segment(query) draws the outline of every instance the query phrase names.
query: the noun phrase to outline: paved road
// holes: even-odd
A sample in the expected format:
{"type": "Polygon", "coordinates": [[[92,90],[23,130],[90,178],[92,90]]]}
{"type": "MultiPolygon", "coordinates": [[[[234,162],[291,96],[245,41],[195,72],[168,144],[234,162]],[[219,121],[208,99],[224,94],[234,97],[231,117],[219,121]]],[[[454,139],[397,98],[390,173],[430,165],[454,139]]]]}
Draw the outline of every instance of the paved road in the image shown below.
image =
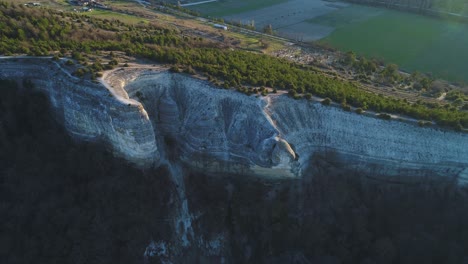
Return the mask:
{"type": "Polygon", "coordinates": [[[219,0],[206,0],[208,1],[193,2],[195,3],[182,4],[181,7],[191,6],[207,3],[216,2],[219,0]]]}

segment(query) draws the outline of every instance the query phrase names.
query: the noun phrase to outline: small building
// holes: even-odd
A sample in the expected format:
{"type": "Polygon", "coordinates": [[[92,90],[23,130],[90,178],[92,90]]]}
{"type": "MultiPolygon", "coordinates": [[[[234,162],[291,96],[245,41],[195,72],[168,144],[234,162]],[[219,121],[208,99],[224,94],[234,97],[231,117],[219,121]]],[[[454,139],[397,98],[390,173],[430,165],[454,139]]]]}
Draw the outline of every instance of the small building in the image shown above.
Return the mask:
{"type": "Polygon", "coordinates": [[[214,27],[217,28],[225,30],[228,30],[228,27],[224,25],[218,24],[214,24],[214,27]]]}
{"type": "Polygon", "coordinates": [[[36,7],[41,6],[41,4],[37,2],[30,2],[23,5],[26,6],[35,6],[36,7]]]}

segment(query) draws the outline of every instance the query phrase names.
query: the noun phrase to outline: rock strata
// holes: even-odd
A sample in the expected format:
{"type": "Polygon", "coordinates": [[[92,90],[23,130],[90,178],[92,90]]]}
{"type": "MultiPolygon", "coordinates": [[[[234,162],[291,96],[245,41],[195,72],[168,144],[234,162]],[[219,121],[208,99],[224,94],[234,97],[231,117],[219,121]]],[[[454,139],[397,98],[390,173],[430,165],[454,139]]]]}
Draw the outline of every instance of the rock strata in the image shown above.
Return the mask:
{"type": "Polygon", "coordinates": [[[276,177],[299,177],[306,167],[314,166],[314,156],[324,157],[337,166],[353,171],[379,176],[442,176],[464,181],[468,176],[468,135],[434,128],[420,128],[417,124],[383,120],[344,111],[340,109],[305,100],[294,100],[283,94],[271,94],[267,96],[248,96],[235,92],[214,87],[208,82],[185,75],[171,73],[164,69],[122,68],[105,73],[102,85],[74,78],[58,62],[35,60],[1,60],[0,78],[31,80],[48,95],[57,115],[71,134],[80,139],[106,141],[116,154],[125,158],[141,167],[157,166],[171,154],[191,167],[213,172],[276,177]]]}
{"type": "Polygon", "coordinates": [[[181,158],[195,166],[230,172],[265,174],[287,176],[299,176],[302,169],[308,166],[315,155],[324,153],[338,164],[355,171],[385,176],[418,176],[435,175],[453,177],[465,177],[468,160],[468,135],[434,128],[421,128],[416,124],[394,121],[389,121],[356,114],[305,100],[294,100],[285,95],[277,95],[271,94],[265,97],[249,96],[226,90],[214,88],[209,83],[183,75],[160,71],[128,69],[114,74],[124,79],[130,76],[122,87],[135,99],[139,97],[147,110],[157,132],[164,136],[173,138],[181,152],[181,158]]]}
{"type": "Polygon", "coordinates": [[[54,62],[49,59],[2,59],[0,63],[0,79],[17,79],[20,83],[26,80],[31,81],[36,89],[40,90],[47,94],[57,119],[61,122],[70,134],[77,139],[91,141],[104,141],[117,156],[123,157],[142,168],[152,167],[159,162],[159,154],[154,139],[154,129],[141,104],[137,102],[131,104],[123,101],[113,95],[101,85],[80,79],[70,75],[60,62],[54,62]]]}

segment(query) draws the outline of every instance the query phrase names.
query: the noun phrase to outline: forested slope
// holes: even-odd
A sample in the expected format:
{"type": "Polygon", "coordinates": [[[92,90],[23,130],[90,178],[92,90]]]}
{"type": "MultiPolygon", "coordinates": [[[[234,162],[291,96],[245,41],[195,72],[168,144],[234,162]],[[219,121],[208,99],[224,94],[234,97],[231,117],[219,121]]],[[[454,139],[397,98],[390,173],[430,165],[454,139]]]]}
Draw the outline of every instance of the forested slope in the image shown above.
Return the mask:
{"type": "Polygon", "coordinates": [[[305,93],[329,98],[345,106],[350,105],[364,109],[407,115],[418,119],[435,121],[440,125],[460,130],[468,127],[468,112],[458,111],[456,107],[411,103],[398,99],[386,97],[366,92],[360,89],[358,84],[327,76],[314,68],[289,62],[285,60],[249,52],[224,48],[213,42],[199,38],[192,38],[180,35],[177,30],[165,28],[153,23],[134,26],[125,24],[117,20],[101,20],[78,14],[38,8],[31,8],[0,2],[0,55],[25,54],[40,56],[53,54],[57,56],[71,55],[81,63],[80,76],[89,72],[94,79],[98,72],[115,66],[119,63],[115,61],[103,66],[99,61],[89,64],[85,61],[87,54],[97,54],[101,51],[122,51],[128,55],[146,58],[158,63],[173,64],[176,71],[183,69],[191,74],[197,72],[206,76],[213,82],[226,88],[233,87],[244,92],[252,91],[251,87],[267,86],[276,89],[288,90],[290,94],[296,98],[301,98],[305,93]]]}

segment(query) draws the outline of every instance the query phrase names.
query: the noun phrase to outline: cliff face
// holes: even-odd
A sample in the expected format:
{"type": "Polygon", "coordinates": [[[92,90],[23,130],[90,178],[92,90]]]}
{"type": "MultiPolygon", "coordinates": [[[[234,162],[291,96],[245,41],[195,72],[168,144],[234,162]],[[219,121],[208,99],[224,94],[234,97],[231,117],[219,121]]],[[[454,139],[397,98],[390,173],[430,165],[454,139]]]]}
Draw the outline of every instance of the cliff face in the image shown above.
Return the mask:
{"type": "Polygon", "coordinates": [[[22,59],[14,60],[0,60],[0,78],[9,79],[16,79],[20,81],[30,80],[36,88],[45,92],[48,96],[57,118],[61,121],[68,132],[78,139],[90,141],[95,141],[99,140],[107,142],[117,156],[123,157],[141,167],[150,167],[159,162],[159,154],[155,143],[152,125],[141,105],[137,103],[123,102],[110,94],[110,92],[100,85],[78,79],[72,76],[57,63],[53,62],[49,59],[22,59]]]}
{"type": "MultiPolygon", "coordinates": [[[[108,219],[113,233],[115,227],[131,239],[133,247],[122,243],[122,252],[128,250],[137,263],[188,263],[339,263],[331,256],[338,256],[349,264],[359,256],[369,256],[367,246],[355,256],[342,249],[353,249],[357,238],[362,245],[372,245],[381,238],[385,240],[389,233],[394,233],[396,242],[405,231],[402,227],[427,225],[428,219],[432,219],[435,231],[422,234],[442,233],[432,240],[437,242],[446,237],[446,229],[440,229],[440,223],[448,223],[458,235],[458,226],[465,222],[451,215],[467,202],[461,199],[455,207],[445,206],[447,199],[457,199],[452,183],[468,177],[468,135],[429,128],[421,128],[414,124],[383,120],[343,111],[337,108],[303,100],[294,100],[285,95],[251,96],[215,88],[207,82],[159,69],[119,69],[106,73],[102,84],[81,81],[69,75],[59,64],[44,60],[0,60],[0,79],[30,80],[48,96],[55,116],[72,136],[79,140],[104,141],[114,153],[143,168],[160,166],[158,170],[147,170],[139,188],[132,189],[133,179],[140,170],[130,169],[122,189],[128,191],[127,196],[116,201],[117,194],[109,195],[109,202],[100,204],[107,208],[109,203],[118,208],[116,216],[128,215],[130,224],[116,227],[114,219],[108,219]],[[405,184],[435,176],[445,180],[434,193],[413,192],[429,188],[424,184],[405,184]],[[375,223],[381,223],[383,232],[370,237],[368,229],[375,229],[375,223]],[[128,206],[126,210],[138,213],[145,224],[133,220],[139,217],[122,210],[120,203],[128,206]],[[388,179],[399,184],[382,187],[379,183],[388,179]],[[415,207],[425,211],[419,218],[412,215],[415,207]],[[410,186],[405,195],[399,195],[399,186],[410,186]],[[361,182],[370,177],[379,178],[368,185],[361,182]],[[396,220],[388,220],[387,206],[392,213],[396,220]],[[441,215],[454,221],[439,220],[441,215]],[[438,215],[432,214],[436,210],[445,212],[438,215]],[[137,199],[128,205],[125,200],[137,199]],[[157,179],[157,184],[151,184],[152,179],[157,179]],[[128,229],[132,222],[135,228],[128,229]]],[[[107,175],[104,185],[114,178],[107,175]]],[[[97,192],[92,192],[96,198],[102,195],[97,192]]],[[[84,192],[89,192],[89,187],[83,187],[84,192]]],[[[403,241],[399,250],[405,250],[403,241]]],[[[103,227],[99,234],[107,232],[103,227]]]]}
{"type": "Polygon", "coordinates": [[[194,166],[215,171],[262,174],[272,176],[300,176],[300,170],[308,166],[312,157],[317,154],[326,155],[338,165],[352,171],[369,173],[379,176],[424,176],[429,174],[450,177],[464,176],[468,161],[468,136],[464,134],[429,128],[422,128],[414,124],[385,120],[359,115],[305,100],[294,100],[284,95],[270,95],[266,97],[251,97],[221,89],[215,89],[206,82],[184,76],[164,72],[129,69],[113,72],[108,78],[121,80],[113,86],[127,90],[130,96],[141,101],[145,106],[156,130],[156,134],[172,138],[180,152],[182,159],[194,166]]]}
{"type": "Polygon", "coordinates": [[[423,176],[429,174],[443,176],[459,176],[467,166],[468,160],[468,138],[466,134],[457,133],[428,128],[422,128],[414,124],[395,121],[388,121],[347,112],[335,107],[329,107],[316,103],[310,103],[303,100],[297,102],[292,99],[282,96],[273,98],[271,105],[272,118],[277,122],[279,129],[290,144],[294,145],[301,158],[301,163],[305,163],[310,156],[319,153],[327,152],[337,156],[337,160],[349,169],[378,175],[397,176],[423,176]]]}
{"type": "Polygon", "coordinates": [[[72,76],[57,63],[38,59],[17,61],[1,60],[0,78],[28,79],[48,95],[57,115],[71,134],[83,140],[106,140],[116,154],[129,160],[141,167],[150,167],[158,164],[172,155],[193,167],[207,171],[282,177],[299,177],[303,169],[310,165],[314,155],[325,155],[337,165],[352,170],[386,176],[424,176],[428,174],[452,177],[467,176],[468,152],[468,135],[429,128],[421,128],[414,124],[382,120],[359,115],[305,100],[293,100],[285,95],[269,95],[265,97],[248,96],[230,91],[214,88],[207,82],[158,69],[118,69],[106,74],[102,85],[80,80],[72,76]]]}
{"type": "Polygon", "coordinates": [[[256,98],[240,95],[227,90],[215,89],[203,82],[181,75],[177,75],[164,72],[155,73],[150,71],[136,78],[125,87],[131,97],[141,100],[154,124],[156,134],[172,142],[171,149],[177,149],[181,160],[199,168],[208,169],[212,171],[245,174],[256,174],[292,177],[296,176],[289,170],[296,156],[287,143],[278,138],[278,132],[270,120],[265,117],[262,102],[256,98]],[[274,169],[279,167],[288,169],[274,169]]]}

